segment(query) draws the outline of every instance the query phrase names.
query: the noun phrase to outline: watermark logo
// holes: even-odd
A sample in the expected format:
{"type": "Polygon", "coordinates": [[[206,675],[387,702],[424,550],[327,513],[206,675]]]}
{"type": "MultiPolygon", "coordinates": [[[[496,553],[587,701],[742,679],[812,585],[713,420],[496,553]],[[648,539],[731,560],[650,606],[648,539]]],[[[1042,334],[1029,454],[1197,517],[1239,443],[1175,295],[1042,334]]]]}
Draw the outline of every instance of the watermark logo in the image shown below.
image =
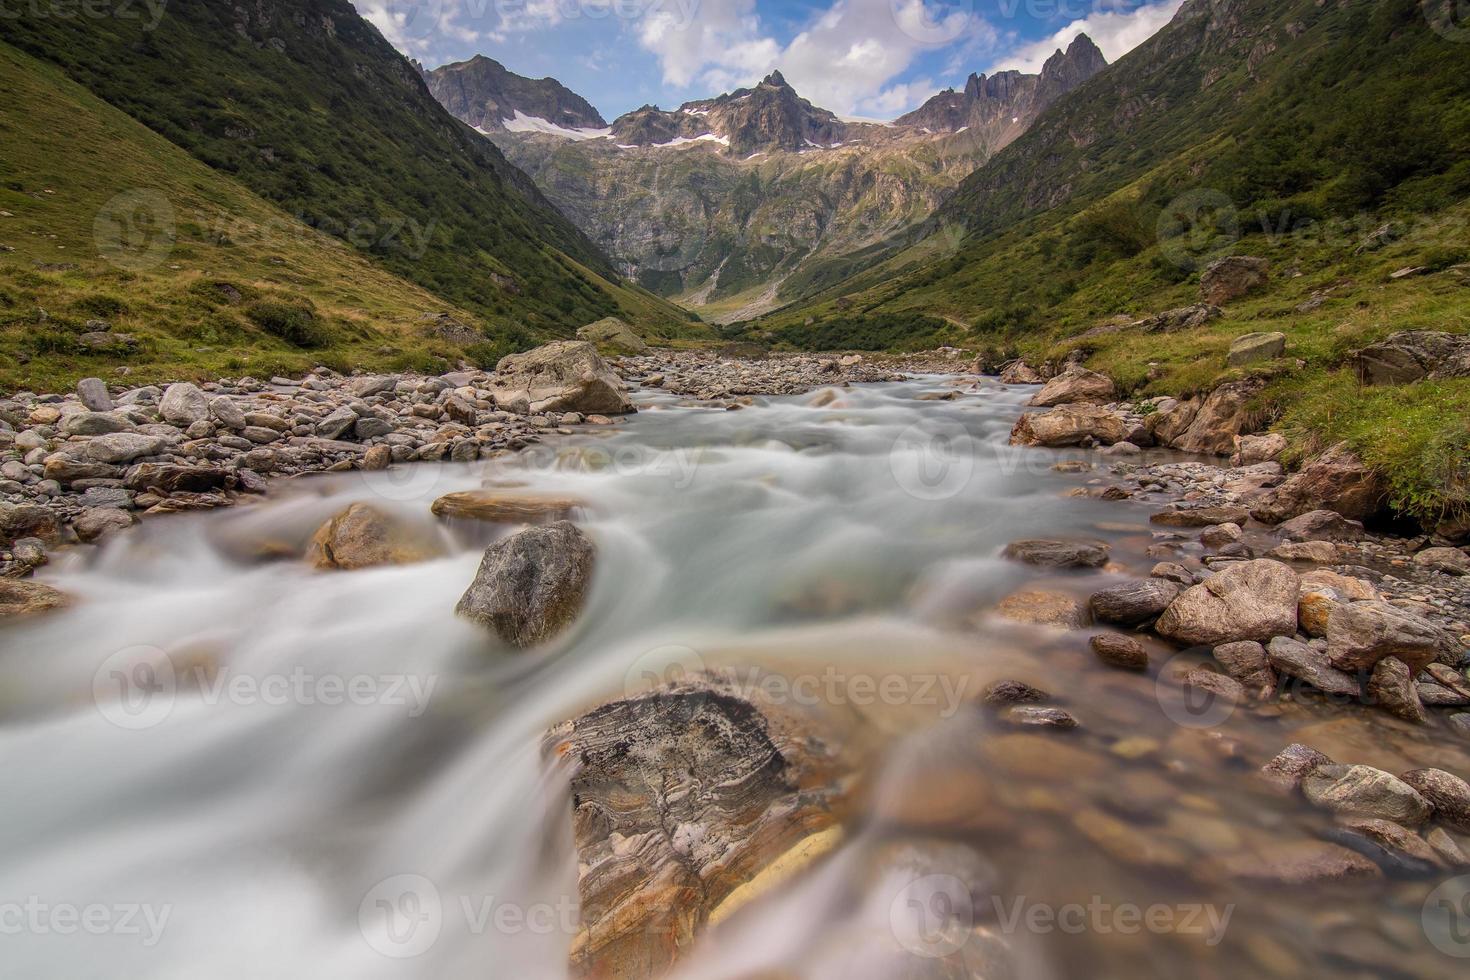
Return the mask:
{"type": "Polygon", "coordinates": [[[444,926],[444,910],[441,896],[435,884],[424,876],[413,874],[399,874],[381,881],[365,894],[359,906],[358,917],[360,933],[371,948],[384,956],[400,959],[413,958],[428,952],[438,940],[444,926]]]}
{"type": "Polygon", "coordinates": [[[379,17],[387,20],[396,42],[429,40],[438,30],[445,17],[447,0],[387,0],[382,5],[382,11],[379,17]]]}
{"type": "Polygon", "coordinates": [[[94,674],[92,686],[94,704],[105,719],[120,728],[131,730],[142,730],[152,728],[166,720],[174,708],[178,685],[174,666],[166,652],[156,647],[141,645],[121,649],[107,658],[94,674]]]}
{"type": "Polygon", "coordinates": [[[968,431],[959,423],[939,418],[925,420],[908,427],[900,433],[889,452],[888,465],[895,482],[909,495],[923,501],[937,501],[951,498],[962,492],[969,484],[974,474],[975,464],[973,440],[968,431]]]}
{"type": "Polygon", "coordinates": [[[1422,908],[1421,921],[1425,935],[1433,946],[1443,954],[1457,958],[1470,958],[1470,875],[1462,875],[1442,883],[1429,894],[1422,908]]]}
{"type": "Polygon", "coordinates": [[[1155,697],[1165,716],[1181,728],[1208,729],[1219,727],[1234,714],[1236,702],[1203,684],[1194,682],[1189,675],[1203,672],[1221,674],[1219,667],[1209,662],[1195,666],[1184,656],[1190,651],[1185,651],[1172,658],[1159,672],[1155,681],[1155,697]]]}
{"type": "Polygon", "coordinates": [[[1224,192],[1204,188],[1191,191],[1174,199],[1162,210],[1157,223],[1157,235],[1163,257],[1183,269],[1196,270],[1227,254],[1241,237],[1240,217],[1231,199],[1224,192]]]}
{"type": "Polygon", "coordinates": [[[382,500],[397,503],[420,501],[436,496],[445,476],[445,470],[439,465],[414,464],[409,466],[391,467],[380,470],[355,470],[356,475],[368,492],[382,500]]]}
{"type": "Polygon", "coordinates": [[[626,697],[634,697],[655,689],[681,684],[705,672],[706,665],[702,657],[694,650],[686,646],[666,645],[650,650],[638,657],[625,673],[624,682],[624,692],[626,697]]]}
{"type": "Polygon", "coordinates": [[[944,958],[957,952],[965,946],[973,931],[975,919],[973,897],[967,885],[954,875],[934,874],[915,879],[902,888],[890,904],[889,915],[890,927],[899,944],[910,953],[923,958],[944,958]]]}
{"type": "Polygon", "coordinates": [[[894,23],[904,35],[924,45],[942,46],[953,42],[975,26],[976,18],[973,0],[890,0],[890,12],[894,23]]]}
{"type": "Polygon", "coordinates": [[[131,272],[147,272],[163,264],[173,251],[177,240],[175,209],[167,197],[159,191],[150,189],[135,189],[120,193],[109,200],[96,215],[93,228],[94,242],[100,256],[115,267],[131,272]]]}

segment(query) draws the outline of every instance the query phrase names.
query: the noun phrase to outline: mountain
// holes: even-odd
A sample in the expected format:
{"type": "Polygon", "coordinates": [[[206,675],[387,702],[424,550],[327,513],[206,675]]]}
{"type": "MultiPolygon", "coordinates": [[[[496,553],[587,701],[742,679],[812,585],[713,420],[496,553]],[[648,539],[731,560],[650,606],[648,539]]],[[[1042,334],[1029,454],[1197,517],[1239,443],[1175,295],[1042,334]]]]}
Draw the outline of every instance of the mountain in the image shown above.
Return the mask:
{"type": "Polygon", "coordinates": [[[95,94],[306,224],[349,243],[385,268],[476,314],[501,344],[524,343],[524,336],[567,334],[583,324],[611,314],[676,327],[681,314],[638,290],[624,287],[611,263],[497,149],[438,105],[417,70],[360,17],[349,0],[199,1],[172,5],[153,31],[141,17],[6,17],[2,31],[9,43],[61,69],[95,94]]]}
{"type": "Polygon", "coordinates": [[[482,55],[478,55],[468,61],[444,66],[425,74],[430,93],[453,115],[478,130],[515,130],[544,123],[554,127],[548,131],[606,130],[607,123],[591,104],[552,78],[530,79],[510,72],[500,63],[482,55]]]}
{"type": "Polygon", "coordinates": [[[0,259],[0,390],[64,391],[80,378],[125,370],[134,384],[190,377],[300,375],[322,362],[344,371],[356,366],[387,371],[435,367],[445,371],[464,359],[489,363],[505,350],[476,328],[477,316],[394,274],[351,245],[313,229],[93,95],[56,68],[0,43],[0,259]]]}
{"type": "Polygon", "coordinates": [[[896,239],[862,257],[846,278],[730,333],[753,340],[819,347],[856,336],[878,346],[922,346],[946,342],[1055,362],[1075,352],[1112,375],[1131,398],[1190,394],[1251,374],[1264,378],[1253,404],[1306,452],[1323,440],[1347,440],[1366,460],[1392,474],[1396,504],[1417,513],[1469,507],[1470,379],[1365,389],[1357,383],[1350,353],[1404,329],[1464,331],[1470,319],[1470,255],[1463,229],[1470,220],[1470,120],[1463,89],[1470,72],[1470,46],[1459,42],[1451,0],[1189,0],[1158,34],[1054,104],[1019,138],[964,180],[927,227],[928,237],[896,239]],[[1156,315],[1201,303],[1203,272],[1231,255],[1264,260],[1264,282],[1212,312],[1174,322],[1156,315]],[[1227,363],[1227,351],[1243,333],[1284,333],[1289,359],[1244,371],[1227,363]]]}
{"type": "Polygon", "coordinates": [[[1004,125],[934,126],[849,122],[801,97],[777,71],[755,86],[667,110],[649,105],[614,119],[606,136],[527,121],[517,131],[491,130],[487,134],[598,247],[612,256],[622,274],[715,320],[748,318],[849,274],[861,253],[926,220],[965,176],[1022,132],[1051,97],[1101,69],[1101,58],[1085,38],[1055,57],[1044,76],[1012,75],[1016,99],[991,99],[1010,113],[1004,125]]]}
{"type": "Polygon", "coordinates": [[[1054,101],[1107,67],[1107,62],[1101,51],[1087,34],[1079,34],[1065,52],[1059,50],[1046,62],[1040,75],[1026,75],[1013,69],[990,76],[971,74],[963,91],[947,90],[935,96],[917,109],[895,120],[896,125],[927,128],[936,132],[954,132],[966,129],[986,129],[992,131],[995,139],[1008,143],[1025,131],[1040,113],[1054,101]]]}
{"type": "Polygon", "coordinates": [[[850,130],[833,112],[815,107],[796,93],[777,70],[752,89],[740,89],[713,99],[687,103],[670,113],[648,105],[614,121],[611,137],[618,144],[640,146],[668,144],[678,140],[710,140],[720,143],[732,155],[746,156],[756,152],[799,152],[808,148],[830,147],[845,142],[850,130]]]}

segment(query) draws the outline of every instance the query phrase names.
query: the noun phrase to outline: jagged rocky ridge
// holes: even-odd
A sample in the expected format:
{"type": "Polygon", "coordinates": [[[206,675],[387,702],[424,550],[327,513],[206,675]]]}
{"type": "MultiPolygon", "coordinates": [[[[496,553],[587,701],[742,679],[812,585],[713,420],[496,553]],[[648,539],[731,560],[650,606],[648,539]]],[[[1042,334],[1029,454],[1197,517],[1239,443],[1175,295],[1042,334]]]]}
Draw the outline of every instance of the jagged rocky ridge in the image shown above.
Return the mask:
{"type": "Polygon", "coordinates": [[[500,63],[481,54],[468,61],[444,66],[431,72],[425,70],[424,77],[434,97],[457,118],[482,131],[515,129],[529,125],[522,120],[542,121],[566,130],[604,129],[608,124],[591,104],[553,78],[531,79],[510,72],[500,63]]]}
{"type": "Polygon", "coordinates": [[[1106,66],[1092,40],[1081,35],[1065,52],[1058,51],[1039,76],[1008,72],[991,79],[971,78],[970,95],[942,94],[911,115],[887,125],[846,121],[802,98],[778,71],[752,87],[667,110],[648,105],[617,118],[606,135],[544,117],[545,127],[523,121],[509,128],[485,124],[485,107],[492,103],[503,118],[535,117],[541,102],[507,100],[510,85],[466,91],[471,77],[497,77],[486,65],[474,70],[474,61],[430,71],[430,86],[455,115],[483,129],[515,165],[526,171],[549,198],[639,283],[719,321],[746,318],[841,276],[857,254],[928,218],[963,178],[1026,130],[1047,105],[1106,66]]]}

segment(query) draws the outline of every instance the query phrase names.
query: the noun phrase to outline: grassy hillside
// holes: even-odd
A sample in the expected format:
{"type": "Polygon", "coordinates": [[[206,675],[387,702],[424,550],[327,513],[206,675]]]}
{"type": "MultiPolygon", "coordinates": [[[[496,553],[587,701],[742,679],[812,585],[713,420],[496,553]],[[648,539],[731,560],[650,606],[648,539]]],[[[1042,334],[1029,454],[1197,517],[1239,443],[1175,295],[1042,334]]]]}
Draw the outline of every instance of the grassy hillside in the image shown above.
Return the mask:
{"type": "Polygon", "coordinates": [[[1322,6],[1311,0],[1192,0],[1168,28],[1045,113],[1032,130],[970,178],[935,221],[968,231],[952,245],[943,233],[870,267],[810,301],[747,325],[742,333],[800,345],[823,335],[833,321],[913,319],[914,328],[895,340],[896,346],[939,339],[1045,359],[1080,348],[1139,397],[1196,392],[1230,376],[1224,355],[1234,336],[1278,329],[1290,338],[1289,359],[1274,365],[1263,403],[1300,444],[1344,437],[1393,475],[1399,505],[1421,513],[1466,506],[1470,449],[1470,381],[1359,392],[1346,363],[1348,352],[1400,329],[1470,330],[1470,241],[1470,101],[1465,98],[1470,48],[1433,30],[1418,0],[1355,0],[1322,6]],[[1120,322],[1199,301],[1199,273],[1211,260],[1230,254],[1258,256],[1273,262],[1266,290],[1226,306],[1225,317],[1199,330],[1159,335],[1120,326],[1120,322]],[[1359,249],[1385,223],[1395,229],[1380,249],[1359,249]],[[952,324],[948,331],[933,331],[936,315],[952,324]],[[1425,271],[1393,279],[1405,267],[1425,271]]]}
{"type": "Polygon", "coordinates": [[[60,18],[25,14],[0,21],[0,38],[62,69],[97,95],[301,221],[349,244],[387,269],[476,314],[503,343],[514,342],[517,330],[536,335],[567,334],[581,324],[612,314],[673,328],[682,316],[642,291],[623,288],[606,260],[494,147],[448,115],[433,99],[418,73],[344,0],[264,0],[246,5],[217,0],[169,5],[152,31],[146,18],[60,18]]]}

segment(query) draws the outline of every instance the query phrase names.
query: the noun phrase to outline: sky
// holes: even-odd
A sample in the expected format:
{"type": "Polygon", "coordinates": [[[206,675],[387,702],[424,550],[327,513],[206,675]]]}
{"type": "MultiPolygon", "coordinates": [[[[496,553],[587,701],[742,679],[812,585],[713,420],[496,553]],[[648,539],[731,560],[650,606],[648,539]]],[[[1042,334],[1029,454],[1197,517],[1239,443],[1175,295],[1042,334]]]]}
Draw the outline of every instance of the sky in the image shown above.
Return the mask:
{"type": "Polygon", "coordinates": [[[1170,21],[1184,0],[353,0],[357,8],[402,52],[432,68],[483,53],[523,76],[553,76],[591,102],[608,120],[647,103],[666,108],[753,84],[777,68],[802,96],[845,117],[888,119],[909,110],[945,87],[961,87],[969,74],[1015,68],[1035,73],[1051,53],[1085,30],[1113,62],[1170,21]]]}

